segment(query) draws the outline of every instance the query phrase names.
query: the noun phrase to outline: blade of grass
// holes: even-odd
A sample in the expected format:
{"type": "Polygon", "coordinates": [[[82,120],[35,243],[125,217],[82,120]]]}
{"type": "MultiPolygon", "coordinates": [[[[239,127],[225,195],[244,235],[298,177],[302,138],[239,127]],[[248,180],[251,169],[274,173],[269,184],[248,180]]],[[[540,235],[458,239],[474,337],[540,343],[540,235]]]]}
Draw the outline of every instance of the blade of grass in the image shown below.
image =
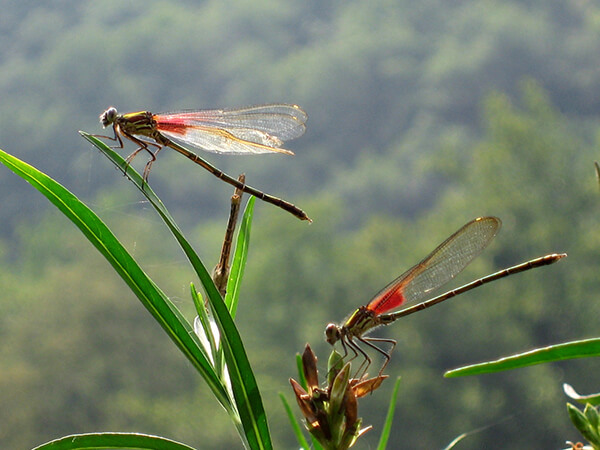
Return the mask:
{"type": "Polygon", "coordinates": [[[203,280],[205,276],[208,272],[195,251],[186,239],[174,220],[160,199],[154,192],[148,184],[143,182],[142,177],[116,152],[99,139],[87,133],[80,131],[81,135],[98,149],[115,165],[123,172],[142,193],[159,214],[178,242],[200,279],[203,280]]]}
{"type": "MultiPolygon", "coordinates": [[[[210,354],[213,367],[218,367],[222,368],[221,362],[217,365],[218,354],[217,350],[218,344],[212,329],[209,315],[203,302],[193,283],[191,283],[190,288],[192,298],[198,315],[196,319],[200,321],[204,336],[206,338],[208,346],[207,350],[210,354]]],[[[221,370],[218,375],[221,379],[222,372],[221,370]]]]}
{"type": "MultiPolygon", "coordinates": [[[[239,298],[240,288],[248,253],[251,225],[255,197],[250,197],[246,207],[236,242],[232,264],[229,273],[226,290],[225,303],[233,319],[235,318],[235,314],[239,298]]],[[[222,357],[221,346],[215,353],[216,357],[216,362],[215,367],[218,367],[222,374],[225,362],[222,357]]]]}
{"type": "Polygon", "coordinates": [[[401,379],[402,378],[398,377],[395,383],[392,395],[390,401],[386,418],[382,431],[377,449],[380,450],[385,450],[387,447],[387,445],[392,426],[393,419],[396,406],[397,397],[399,390],[401,379]]]}
{"type": "Polygon", "coordinates": [[[211,276],[162,203],[147,184],[143,183],[142,177],[118,154],[98,139],[81,131],[81,135],[106,155],[110,161],[117,165],[146,197],[157,211],[173,234],[185,253],[197,274],[203,286],[220,332],[230,379],[240,419],[244,428],[248,445],[252,448],[272,448],[266,417],[259,390],[245,351],[238,331],[213,281],[211,276]]]}
{"type": "Polygon", "coordinates": [[[304,371],[302,356],[301,354],[297,353],[296,356],[296,363],[298,374],[299,379],[299,383],[305,391],[308,391],[308,385],[304,371]]]}
{"type": "Polygon", "coordinates": [[[279,393],[280,400],[282,401],[285,410],[297,440],[301,448],[307,450],[311,448],[303,433],[300,425],[296,419],[290,406],[285,397],[282,393],[279,393]]]}
{"type": "Polygon", "coordinates": [[[214,301],[209,295],[209,303],[214,317],[221,334],[221,342],[226,362],[227,369],[239,414],[245,429],[248,440],[251,444],[255,443],[259,446],[252,448],[270,449],[272,448],[266,415],[262,403],[258,387],[238,331],[234,324],[227,308],[213,285],[214,292],[218,295],[214,301]]]}
{"type": "Polygon", "coordinates": [[[225,389],[212,368],[202,347],[191,326],[178,310],[144,272],[103,222],[81,201],[61,185],[46,175],[29,165],[0,150],[0,161],[15,173],[23,178],[39,191],[77,226],[88,239],[109,262],[146,308],[165,330],[167,334],[201,374],[221,404],[230,412],[234,412],[225,389]]]}
{"type": "Polygon", "coordinates": [[[166,450],[194,450],[194,448],[175,441],[157,436],[147,435],[135,433],[91,433],[87,434],[82,434],[66,436],[49,442],[37,447],[32,450],[81,450],[90,449],[143,449],[166,450]]]}
{"type": "Polygon", "coordinates": [[[446,377],[453,377],[491,373],[545,363],[569,359],[600,356],[600,338],[593,338],[593,339],[574,341],[532,350],[527,352],[506,357],[493,361],[470,365],[448,371],[443,375],[446,377]]]}
{"type": "Polygon", "coordinates": [[[225,302],[233,318],[235,318],[241,284],[247,259],[250,240],[251,225],[255,201],[255,197],[252,196],[247,203],[240,228],[236,242],[235,252],[232,261],[225,300],[225,302]]]}

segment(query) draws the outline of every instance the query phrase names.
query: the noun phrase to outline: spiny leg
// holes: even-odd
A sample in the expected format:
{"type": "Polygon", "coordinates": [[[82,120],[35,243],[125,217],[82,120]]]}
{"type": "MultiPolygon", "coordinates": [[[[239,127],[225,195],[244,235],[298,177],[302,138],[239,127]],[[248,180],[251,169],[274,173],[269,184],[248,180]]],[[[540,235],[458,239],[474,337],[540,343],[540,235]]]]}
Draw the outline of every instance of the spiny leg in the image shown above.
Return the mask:
{"type": "Polygon", "coordinates": [[[344,350],[344,354],[341,360],[345,360],[349,353],[347,348],[351,348],[350,349],[354,355],[347,361],[345,362],[349,362],[355,359],[358,355],[350,338],[346,338],[348,339],[342,339],[341,341],[342,347],[344,350]]]}
{"type": "Polygon", "coordinates": [[[91,136],[99,138],[107,139],[118,142],[118,145],[111,146],[108,148],[116,149],[125,147],[124,146],[123,142],[116,128],[116,124],[113,124],[113,134],[114,134],[111,138],[111,136],[92,134],[91,136]]]}
{"type": "MultiPolygon", "coordinates": [[[[157,145],[157,150],[154,152],[150,151],[147,147],[146,149],[150,154],[151,156],[152,154],[151,159],[147,162],[144,168],[143,175],[143,181],[147,183],[149,175],[152,165],[156,159],[156,157],[160,151],[163,147],[157,145]]],[[[155,145],[157,144],[153,144],[151,145],[155,145]]]]}
{"type": "MultiPolygon", "coordinates": [[[[348,349],[349,347],[354,355],[346,362],[349,362],[355,359],[358,355],[358,354],[354,347],[353,343],[351,343],[347,337],[342,337],[339,341],[344,352],[341,358],[341,361],[344,361],[349,354],[348,349]]],[[[336,369],[338,365],[334,365],[329,369],[328,374],[328,379],[330,374],[330,373],[336,369]]]]}
{"type": "Polygon", "coordinates": [[[126,174],[127,169],[133,160],[138,154],[141,151],[146,150],[149,154],[151,159],[145,166],[143,174],[143,183],[147,182],[148,177],[152,163],[156,160],[156,156],[163,146],[158,144],[141,140],[128,133],[121,130],[119,133],[116,124],[113,124],[113,131],[114,135],[113,137],[104,135],[92,135],[92,136],[116,141],[119,144],[109,147],[113,149],[120,149],[125,147],[122,139],[121,134],[139,146],[138,148],[125,158],[126,165],[124,169],[124,174],[126,174]],[[157,150],[153,153],[149,148],[150,145],[157,147],[157,150]]]}
{"type": "Polygon", "coordinates": [[[130,140],[140,146],[126,158],[127,168],[138,154],[139,152],[144,150],[147,151],[150,156],[150,160],[146,164],[144,168],[143,175],[143,183],[147,183],[148,178],[152,163],[156,160],[156,156],[162,148],[162,146],[153,142],[149,142],[139,139],[128,133],[123,133],[124,136],[130,140]],[[149,146],[153,146],[158,149],[154,152],[150,150],[149,146]]]}
{"type": "MultiPolygon", "coordinates": [[[[354,377],[359,379],[363,377],[368,369],[372,361],[368,355],[357,343],[353,341],[352,337],[348,337],[348,346],[354,351],[355,355],[350,361],[355,358],[360,354],[363,358],[363,361],[357,370],[354,377]]],[[[360,342],[364,342],[368,345],[372,345],[362,339],[361,337],[356,337],[360,342]]]]}
{"type": "Polygon", "coordinates": [[[395,340],[391,339],[380,338],[366,337],[359,337],[358,339],[362,342],[375,350],[379,353],[385,357],[385,361],[378,373],[378,376],[381,376],[385,368],[389,362],[391,358],[391,353],[394,349],[397,343],[395,340]],[[392,345],[387,352],[382,349],[372,342],[386,343],[392,345]]]}

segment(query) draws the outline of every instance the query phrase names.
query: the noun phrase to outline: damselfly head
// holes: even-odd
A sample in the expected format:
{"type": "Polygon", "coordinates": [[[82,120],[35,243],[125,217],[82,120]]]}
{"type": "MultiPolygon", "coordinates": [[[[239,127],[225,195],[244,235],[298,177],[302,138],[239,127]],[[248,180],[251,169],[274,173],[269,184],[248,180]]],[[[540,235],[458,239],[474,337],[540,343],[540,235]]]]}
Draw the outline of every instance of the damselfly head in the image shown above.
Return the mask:
{"type": "Polygon", "coordinates": [[[104,128],[114,123],[117,117],[117,110],[116,108],[111,106],[99,116],[101,124],[102,124],[104,128]]]}
{"type": "Polygon", "coordinates": [[[333,323],[331,323],[327,325],[325,332],[326,340],[329,344],[333,345],[338,341],[341,339],[341,334],[340,327],[333,323]]]}

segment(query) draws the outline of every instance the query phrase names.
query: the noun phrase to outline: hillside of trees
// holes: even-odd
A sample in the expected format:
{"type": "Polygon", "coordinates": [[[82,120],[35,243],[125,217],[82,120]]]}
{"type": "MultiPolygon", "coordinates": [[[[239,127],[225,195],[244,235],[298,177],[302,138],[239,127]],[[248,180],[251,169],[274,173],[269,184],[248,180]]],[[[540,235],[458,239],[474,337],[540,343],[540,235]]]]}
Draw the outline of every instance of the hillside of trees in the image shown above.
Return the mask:
{"type": "MultiPolygon", "coordinates": [[[[245,172],[248,183],[299,205],[315,220],[310,226],[271,206],[258,201],[237,323],[258,379],[276,449],[297,446],[277,394],[282,391],[293,401],[287,378],[296,376],[295,356],[309,341],[324,367],[329,348],[322,335],[327,323],[340,321],[469,220],[486,214],[501,217],[504,226],[492,245],[456,281],[455,285],[546,253],[568,252],[566,261],[494,283],[378,330],[375,335],[399,340],[386,374],[403,377],[390,448],[441,448],[462,433],[492,425],[462,441],[460,448],[559,448],[567,440],[580,440],[566,415],[563,382],[582,392],[598,392],[594,360],[569,361],[479,377],[443,379],[444,370],[559,342],[596,336],[600,282],[599,191],[593,164],[600,156],[600,6],[588,1],[348,1],[342,2],[214,1],[82,2],[63,0],[59,2],[4,2],[0,23],[0,148],[43,170],[75,193],[102,217],[150,275],[191,319],[194,315],[188,287],[194,276],[177,246],[143,198],[109,162],[78,135],[78,130],[103,134],[98,115],[112,104],[121,111],[232,107],[273,102],[296,103],[308,112],[307,134],[287,145],[296,155],[240,157],[201,154],[233,176],[245,172]]],[[[163,435],[202,449],[242,448],[234,428],[195,372],[88,242],[32,188],[5,168],[0,169],[0,343],[0,448],[30,448],[66,434],[99,431],[133,431],[163,435]]],[[[164,149],[153,167],[149,180],[210,268],[217,262],[232,189],[175,152],[164,149]]],[[[392,381],[361,402],[359,415],[375,427],[356,447],[375,447],[392,387],[392,381]]],[[[140,154],[133,164],[142,169],[146,157],[140,154]]]]}

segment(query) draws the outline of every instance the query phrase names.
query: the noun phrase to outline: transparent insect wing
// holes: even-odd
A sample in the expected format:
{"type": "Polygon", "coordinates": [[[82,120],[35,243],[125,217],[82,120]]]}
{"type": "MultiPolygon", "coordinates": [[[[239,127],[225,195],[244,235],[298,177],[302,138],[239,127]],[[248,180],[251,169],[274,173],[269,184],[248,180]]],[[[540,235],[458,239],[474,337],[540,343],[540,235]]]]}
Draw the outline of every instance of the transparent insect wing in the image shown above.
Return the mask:
{"type": "Polygon", "coordinates": [[[396,279],[379,292],[368,305],[368,309],[380,314],[417,302],[432,292],[448,282],[459,273],[476,257],[480,254],[496,235],[501,225],[500,219],[493,217],[485,217],[473,220],[465,225],[441,244],[423,260],[396,279]]]}
{"type": "Polygon", "coordinates": [[[301,136],[305,131],[306,113],[294,105],[275,104],[250,107],[241,109],[225,110],[186,111],[155,115],[155,120],[159,131],[166,136],[211,152],[235,154],[255,154],[276,152],[285,153],[293,153],[287,150],[280,149],[284,142],[301,136]]]}

